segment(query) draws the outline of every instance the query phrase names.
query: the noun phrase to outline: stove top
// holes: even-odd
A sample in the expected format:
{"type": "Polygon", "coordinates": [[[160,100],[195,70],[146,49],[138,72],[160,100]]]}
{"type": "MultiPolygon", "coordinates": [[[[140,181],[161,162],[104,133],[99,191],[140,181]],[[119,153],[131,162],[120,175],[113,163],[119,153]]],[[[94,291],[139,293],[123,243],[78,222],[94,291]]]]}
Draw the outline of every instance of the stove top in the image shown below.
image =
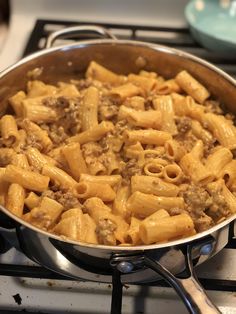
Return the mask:
{"type": "MultiPolygon", "coordinates": [[[[106,284],[71,280],[35,264],[23,254],[10,247],[0,236],[0,313],[17,313],[21,311],[29,313],[78,313],[82,314],[111,313],[111,305],[112,285],[106,284]]],[[[46,37],[51,32],[67,26],[82,24],[96,24],[107,28],[120,39],[128,39],[146,41],[163,44],[189,52],[207,60],[221,68],[232,76],[236,77],[236,58],[231,55],[221,55],[210,52],[195,43],[186,27],[146,26],[100,23],[82,23],[70,21],[39,19],[36,22],[23,52],[24,56],[44,48],[46,37]]],[[[201,266],[197,266],[197,273],[200,281],[213,301],[224,314],[231,314],[236,313],[236,239],[230,238],[228,244],[221,252],[201,266]]],[[[122,314],[151,314],[156,313],[160,314],[169,313],[183,314],[187,312],[172,288],[161,280],[151,285],[128,285],[123,288],[123,297],[122,314]]],[[[70,38],[66,40],[56,42],[57,45],[64,44],[75,40],[70,38]]],[[[113,314],[117,314],[116,310],[113,303],[113,314]]],[[[230,233],[233,235],[233,225],[230,233]]]]}
{"type": "MultiPolygon", "coordinates": [[[[7,252],[1,241],[2,254],[0,251],[0,313],[18,313],[19,310],[27,310],[27,313],[79,313],[88,314],[102,313],[106,314],[110,313],[112,289],[112,285],[85,281],[75,281],[52,272],[34,263],[23,254],[10,247],[7,252]]],[[[196,269],[199,279],[202,284],[211,298],[224,314],[229,314],[236,313],[236,308],[232,307],[232,303],[236,305],[236,273],[232,271],[236,262],[235,249],[235,238],[229,242],[226,248],[210,260],[196,269]]],[[[187,312],[173,290],[164,281],[159,281],[150,285],[126,285],[123,289],[122,313],[133,314],[140,313],[151,314],[155,313],[162,314],[167,313],[167,309],[175,309],[175,314],[185,314],[187,312]],[[155,310],[158,306],[158,313],[155,310]]],[[[119,313],[113,311],[112,314],[119,313]]]]}
{"type": "MultiPolygon", "coordinates": [[[[169,27],[136,25],[114,24],[108,23],[97,23],[95,24],[106,28],[119,39],[126,39],[151,42],[166,45],[173,48],[180,49],[204,59],[216,65],[229,74],[234,77],[236,77],[236,59],[234,55],[230,54],[221,54],[209,51],[197,44],[194,40],[186,27],[179,27],[173,26],[169,27]]],[[[47,36],[52,32],[66,27],[78,25],[90,25],[94,23],[79,22],[56,20],[47,20],[41,19],[36,21],[34,28],[29,38],[22,56],[25,56],[29,54],[43,49],[45,46],[47,36]]],[[[70,43],[80,39],[84,39],[83,35],[82,37],[59,40],[55,44],[60,45],[70,43]]],[[[87,34],[85,39],[89,39],[87,34]]]]}

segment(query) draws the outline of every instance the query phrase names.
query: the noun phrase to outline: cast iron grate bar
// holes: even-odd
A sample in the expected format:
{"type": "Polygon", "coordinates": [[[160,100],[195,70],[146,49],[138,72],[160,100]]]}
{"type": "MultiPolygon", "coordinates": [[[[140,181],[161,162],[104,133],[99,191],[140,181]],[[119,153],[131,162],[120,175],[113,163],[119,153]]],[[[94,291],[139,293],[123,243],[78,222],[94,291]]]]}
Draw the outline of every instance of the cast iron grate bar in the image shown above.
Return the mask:
{"type": "MultiPolygon", "coordinates": [[[[121,37],[124,39],[142,40],[142,39],[146,38],[143,34],[146,32],[156,32],[173,33],[173,37],[168,39],[174,44],[190,45],[195,46],[196,44],[189,33],[188,28],[184,28],[156,27],[148,26],[132,25],[122,24],[102,23],[98,23],[88,22],[53,20],[48,20],[40,19],[36,21],[36,22],[33,30],[31,34],[25,50],[23,56],[28,54],[39,50],[40,48],[38,45],[40,38],[46,38],[50,32],[48,31],[46,26],[51,25],[56,25],[57,29],[60,28],[78,25],[88,25],[95,24],[106,28],[111,30],[127,30],[131,32],[129,35],[117,36],[118,38],[121,37]],[[143,32],[139,37],[138,32],[143,32]]],[[[166,41],[165,36],[164,37],[164,41],[166,41]]]]}
{"type": "Polygon", "coordinates": [[[112,279],[112,292],[111,305],[111,309],[110,314],[121,314],[122,312],[122,299],[123,295],[122,292],[123,286],[121,282],[121,273],[116,268],[113,270],[112,279]]]}
{"type": "MultiPolygon", "coordinates": [[[[42,267],[36,266],[14,265],[0,264],[0,276],[10,276],[17,277],[36,278],[44,279],[59,280],[71,280],[71,278],[55,273],[49,270],[42,267]]],[[[199,278],[199,280],[203,286],[206,290],[227,291],[236,292],[236,280],[225,280],[221,279],[203,278],[199,278]]],[[[149,286],[170,287],[165,281],[161,280],[154,283],[148,284],[149,286]]]]}
{"type": "MultiPolygon", "coordinates": [[[[34,28],[31,34],[23,55],[24,56],[44,48],[46,37],[55,29],[59,29],[69,26],[95,24],[107,28],[120,39],[129,39],[149,42],[161,44],[180,49],[193,54],[207,60],[216,65],[231,75],[236,77],[236,59],[234,55],[230,54],[221,54],[209,51],[202,47],[193,40],[188,28],[184,28],[153,26],[133,25],[105,23],[98,23],[78,21],[47,20],[41,19],[36,21],[34,28]]],[[[71,42],[71,40],[75,40],[75,38],[70,38],[64,41],[64,43],[71,42]]],[[[85,38],[82,34],[80,39],[89,39],[87,34],[85,38]]]]}

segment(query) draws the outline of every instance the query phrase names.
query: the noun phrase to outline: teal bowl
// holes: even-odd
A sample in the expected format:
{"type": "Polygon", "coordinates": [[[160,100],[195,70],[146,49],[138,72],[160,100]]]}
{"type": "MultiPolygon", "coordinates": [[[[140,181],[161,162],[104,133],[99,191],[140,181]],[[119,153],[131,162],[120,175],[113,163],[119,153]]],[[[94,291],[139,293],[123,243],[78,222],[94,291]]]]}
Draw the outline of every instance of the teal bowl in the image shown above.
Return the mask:
{"type": "Polygon", "coordinates": [[[191,33],[198,43],[208,49],[212,51],[224,53],[236,53],[236,0],[192,0],[187,4],[185,11],[185,15],[189,25],[191,33]]]}

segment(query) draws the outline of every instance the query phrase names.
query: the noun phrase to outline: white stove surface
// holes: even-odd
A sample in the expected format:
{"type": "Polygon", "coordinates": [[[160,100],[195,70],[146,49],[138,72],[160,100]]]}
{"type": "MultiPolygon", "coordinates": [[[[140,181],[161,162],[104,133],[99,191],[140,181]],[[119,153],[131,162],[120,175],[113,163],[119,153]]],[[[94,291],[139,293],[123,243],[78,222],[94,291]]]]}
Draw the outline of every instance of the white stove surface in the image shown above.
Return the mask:
{"type": "MultiPolygon", "coordinates": [[[[0,276],[0,310],[26,310],[30,311],[62,314],[63,313],[96,314],[96,313],[105,314],[110,313],[111,295],[112,290],[111,285],[98,283],[64,280],[33,279],[8,277],[0,276]],[[21,302],[20,306],[16,303],[13,295],[20,294],[21,302]]],[[[172,288],[153,287],[143,286],[129,285],[123,288],[123,299],[122,314],[164,314],[168,313],[181,314],[187,314],[187,311],[172,288]]],[[[236,280],[236,272],[234,271],[236,263],[235,249],[225,249],[196,269],[199,277],[206,278],[236,280]]],[[[236,314],[236,292],[208,291],[207,292],[211,299],[219,308],[223,314],[236,314]]],[[[0,257],[0,263],[8,263],[10,260],[22,265],[36,265],[22,254],[12,249],[0,257]]]]}

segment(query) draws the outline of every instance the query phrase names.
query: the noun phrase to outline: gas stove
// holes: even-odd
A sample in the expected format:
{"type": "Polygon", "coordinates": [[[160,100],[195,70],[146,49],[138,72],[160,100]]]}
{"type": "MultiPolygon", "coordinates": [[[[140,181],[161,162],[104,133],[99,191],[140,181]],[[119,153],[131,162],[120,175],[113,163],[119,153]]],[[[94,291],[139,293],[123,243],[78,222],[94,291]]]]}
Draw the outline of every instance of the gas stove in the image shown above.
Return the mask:
{"type": "MultiPolygon", "coordinates": [[[[177,2],[169,1],[135,1],[119,1],[119,6],[113,1],[104,0],[99,6],[97,2],[91,0],[86,2],[69,0],[65,2],[52,0],[35,2],[24,0],[12,1],[11,21],[6,41],[0,53],[0,69],[7,67],[24,56],[44,48],[46,39],[49,33],[68,26],[90,24],[103,26],[110,30],[119,39],[128,39],[158,43],[186,51],[201,57],[213,63],[234,77],[236,77],[236,58],[231,55],[221,55],[208,51],[201,47],[192,39],[183,16],[183,10],[187,1],[182,0],[177,2]]],[[[159,314],[170,313],[183,314],[188,312],[172,288],[162,281],[155,282],[150,285],[123,285],[123,299],[121,285],[113,279],[113,285],[82,280],[72,280],[36,264],[21,252],[12,247],[1,235],[0,228],[0,313],[17,313],[21,311],[29,313],[75,313],[86,314],[105,313],[118,314],[122,299],[122,314],[129,314],[159,314]]],[[[234,239],[233,226],[231,226],[231,235],[227,246],[212,259],[197,267],[196,271],[200,281],[213,301],[224,314],[232,314],[236,312],[236,239],[234,239]]],[[[72,42],[76,39],[72,37],[65,40],[57,40],[56,45],[72,42]]]]}

